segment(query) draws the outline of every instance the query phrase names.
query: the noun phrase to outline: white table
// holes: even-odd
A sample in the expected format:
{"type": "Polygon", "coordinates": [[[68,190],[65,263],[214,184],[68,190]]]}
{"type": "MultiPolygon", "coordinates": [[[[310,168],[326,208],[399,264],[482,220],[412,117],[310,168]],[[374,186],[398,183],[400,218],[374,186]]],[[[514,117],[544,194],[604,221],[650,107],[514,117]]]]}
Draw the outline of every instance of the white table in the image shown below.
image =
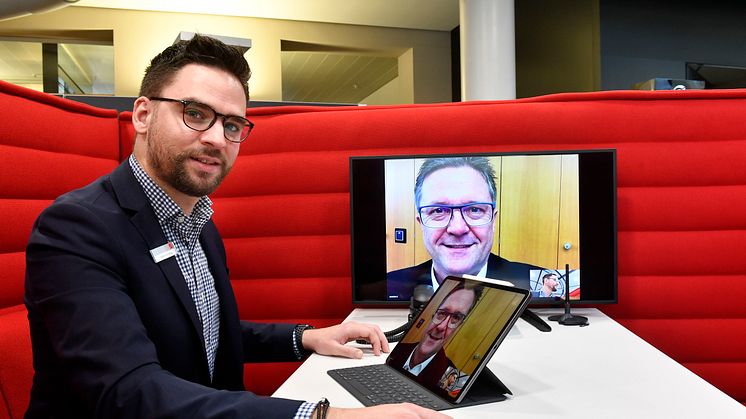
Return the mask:
{"type": "MultiPolygon", "coordinates": [[[[579,309],[572,312],[589,317],[590,325],[586,327],[569,327],[550,322],[552,332],[542,333],[520,319],[487,365],[513,393],[512,397],[502,402],[444,411],[455,418],[534,418],[557,417],[590,418],[746,418],[746,407],[691,372],[596,309],[579,309]]],[[[362,360],[358,360],[312,355],[272,396],[313,401],[327,396],[334,407],[362,407],[358,401],[325,373],[330,369],[384,362],[385,356],[376,357],[367,349],[362,360]]],[[[406,322],[407,309],[355,309],[346,320],[378,324],[386,331],[406,322]]],[[[561,313],[558,309],[535,310],[544,320],[548,315],[561,313]]]]}

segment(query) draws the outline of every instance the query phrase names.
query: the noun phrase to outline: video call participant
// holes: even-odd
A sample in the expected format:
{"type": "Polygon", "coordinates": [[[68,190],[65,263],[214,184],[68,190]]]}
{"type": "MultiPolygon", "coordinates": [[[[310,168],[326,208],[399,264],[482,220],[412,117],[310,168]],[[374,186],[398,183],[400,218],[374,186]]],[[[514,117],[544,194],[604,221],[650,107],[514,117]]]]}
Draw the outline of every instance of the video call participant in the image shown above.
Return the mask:
{"type": "MultiPolygon", "coordinates": [[[[35,372],[26,418],[303,418],[321,410],[316,403],[261,397],[243,390],[243,362],[297,360],[310,350],[320,354],[361,358],[363,351],[343,344],[358,337],[371,341],[375,355],[390,350],[379,327],[354,323],[304,331],[294,325],[241,322],[228,275],[224,246],[212,219],[210,195],[234,165],[241,143],[249,134],[253,125],[244,118],[247,104],[249,67],[241,52],[209,37],[195,36],[191,41],[168,47],[150,62],[133,108],[133,124],[136,134],[133,154],[110,174],[81,189],[63,195],[40,215],[34,226],[27,249],[25,302],[28,310],[35,372]]],[[[445,418],[440,414],[407,403],[363,409],[328,409],[328,418],[402,417],[445,418]]]]}
{"type": "Polygon", "coordinates": [[[491,253],[494,240],[496,209],[496,193],[495,173],[488,159],[484,157],[445,157],[427,159],[420,168],[416,179],[414,192],[417,211],[416,219],[422,230],[425,247],[432,259],[413,267],[392,271],[387,274],[387,296],[396,295],[398,299],[407,300],[412,296],[412,291],[416,285],[427,284],[436,289],[447,276],[467,274],[510,281],[515,285],[530,290],[529,270],[542,268],[522,263],[512,262],[491,253]]]}
{"type": "Polygon", "coordinates": [[[449,396],[454,397],[458,396],[462,389],[462,385],[459,385],[458,381],[458,377],[459,373],[457,369],[451,369],[442,380],[441,387],[442,389],[446,390],[449,396]]]}
{"type": "Polygon", "coordinates": [[[483,288],[479,286],[469,288],[465,287],[464,283],[460,283],[444,298],[428,324],[419,342],[405,343],[399,343],[404,349],[404,353],[411,350],[411,353],[403,365],[403,369],[416,376],[418,381],[431,384],[440,382],[448,368],[456,368],[452,361],[446,355],[444,346],[459,329],[481,295],[483,288]]]}
{"type": "Polygon", "coordinates": [[[558,281],[558,276],[553,273],[547,273],[542,276],[542,287],[540,291],[540,297],[550,297],[557,291],[558,281]]]}

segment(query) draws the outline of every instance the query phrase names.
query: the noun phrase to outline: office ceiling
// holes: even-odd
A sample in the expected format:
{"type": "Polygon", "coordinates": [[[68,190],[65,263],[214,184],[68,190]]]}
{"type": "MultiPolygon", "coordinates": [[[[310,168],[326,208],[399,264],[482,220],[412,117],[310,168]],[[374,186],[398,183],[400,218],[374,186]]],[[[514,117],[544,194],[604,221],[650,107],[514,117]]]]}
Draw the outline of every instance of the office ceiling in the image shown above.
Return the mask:
{"type": "Polygon", "coordinates": [[[459,19],[458,8],[459,0],[222,0],[216,1],[194,0],[79,0],[73,7],[95,7],[208,14],[334,23],[445,31],[449,31],[458,26],[459,19]]]}
{"type": "MultiPolygon", "coordinates": [[[[210,2],[201,0],[80,0],[69,7],[90,7],[238,16],[345,24],[442,31],[450,31],[459,24],[458,0],[223,0],[210,2]]],[[[357,103],[398,75],[397,55],[405,51],[372,52],[346,51],[339,45],[326,48],[317,46],[283,48],[282,56],[283,76],[283,100],[292,101],[357,103]]],[[[41,60],[34,60],[32,48],[27,44],[0,41],[0,79],[30,85],[36,80],[41,84],[41,60]]],[[[105,49],[76,48],[72,47],[65,52],[73,55],[77,50],[84,54],[74,55],[73,60],[84,78],[97,81],[100,86],[113,85],[113,70],[110,76],[85,72],[95,71],[96,63],[109,63],[111,59],[105,49]]],[[[0,4],[10,2],[18,0],[0,0],[0,4]]]]}

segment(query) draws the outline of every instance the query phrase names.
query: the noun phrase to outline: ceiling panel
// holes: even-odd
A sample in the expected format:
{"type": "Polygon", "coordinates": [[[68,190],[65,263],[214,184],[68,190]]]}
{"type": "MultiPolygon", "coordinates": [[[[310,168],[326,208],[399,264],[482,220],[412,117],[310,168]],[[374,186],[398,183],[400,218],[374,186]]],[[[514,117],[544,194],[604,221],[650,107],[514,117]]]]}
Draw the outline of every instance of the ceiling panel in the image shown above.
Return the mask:
{"type": "Polygon", "coordinates": [[[81,0],[72,7],[93,7],[223,15],[319,22],[417,29],[447,31],[454,29],[459,23],[459,0],[271,0],[222,0],[218,1],[190,0],[81,0]]]}
{"type": "Polygon", "coordinates": [[[38,84],[42,83],[42,64],[41,60],[42,48],[40,43],[26,42],[22,42],[0,41],[0,79],[12,83],[21,85],[38,84]]]}
{"type": "Polygon", "coordinates": [[[100,45],[68,44],[60,44],[60,65],[68,73],[74,74],[73,78],[81,85],[84,94],[113,94],[114,90],[114,54],[113,47],[100,45]],[[62,62],[63,51],[68,60],[62,62]]]}
{"type": "Polygon", "coordinates": [[[285,51],[281,53],[282,61],[282,67],[283,101],[342,103],[359,103],[374,92],[398,76],[398,57],[299,51],[285,51]]]}

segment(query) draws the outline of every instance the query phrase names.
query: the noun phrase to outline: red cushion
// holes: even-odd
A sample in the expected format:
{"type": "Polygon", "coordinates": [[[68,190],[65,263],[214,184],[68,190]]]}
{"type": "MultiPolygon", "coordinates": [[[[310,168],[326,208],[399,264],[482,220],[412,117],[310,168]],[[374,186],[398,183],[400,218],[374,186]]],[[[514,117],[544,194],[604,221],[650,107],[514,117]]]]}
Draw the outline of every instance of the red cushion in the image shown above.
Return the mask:
{"type": "MultiPolygon", "coordinates": [[[[742,124],[746,92],[734,90],[689,92],[602,92],[590,94],[566,94],[516,101],[386,107],[314,108],[303,107],[250,109],[249,114],[257,126],[243,146],[233,172],[216,194],[217,223],[226,240],[230,266],[242,313],[259,316],[264,312],[281,314],[283,310],[302,315],[312,315],[313,305],[304,305],[302,297],[272,293],[282,283],[309,293],[314,300],[323,296],[331,278],[349,276],[348,178],[349,156],[443,153],[617,148],[618,166],[618,204],[619,304],[601,308],[680,362],[706,362],[711,365],[746,361],[742,345],[723,348],[732,327],[741,327],[746,315],[746,305],[697,303],[701,301],[720,301],[732,284],[743,280],[746,264],[740,244],[746,242],[746,192],[746,125],[742,124]],[[267,207],[285,202],[302,207],[315,222],[306,222],[302,214],[293,214],[282,220],[264,216],[267,207]],[[280,310],[267,302],[251,302],[251,290],[259,290],[261,296],[282,304],[280,310]],[[692,350],[701,339],[709,341],[696,357],[692,350]],[[242,222],[241,209],[247,208],[251,222],[242,222]],[[311,278],[316,289],[303,287],[305,278],[311,278]]],[[[706,378],[716,381],[723,378],[705,371],[706,378]]]]}
{"type": "Polygon", "coordinates": [[[670,318],[672,319],[618,319],[619,323],[626,327],[635,330],[636,334],[646,340],[651,338],[655,339],[656,347],[670,356],[675,355],[680,362],[741,362],[746,348],[746,319],[707,319],[670,318]]]}
{"type": "MultiPolygon", "coordinates": [[[[0,282],[0,308],[16,306],[23,303],[25,267],[25,251],[8,253],[0,253],[0,282]]],[[[0,330],[2,327],[0,323],[0,330]]]]}
{"type": "Polygon", "coordinates": [[[213,218],[224,239],[235,238],[249,238],[293,236],[302,231],[304,235],[332,235],[349,234],[349,193],[277,194],[230,198],[219,196],[213,196],[215,214],[213,218]],[[274,216],[274,210],[280,206],[294,208],[280,217],[274,216]],[[247,223],[247,217],[262,221],[247,223]],[[321,218],[325,222],[317,222],[321,218]]]}
{"type": "Polygon", "coordinates": [[[616,319],[689,319],[704,318],[716,322],[720,319],[746,319],[746,304],[729,304],[723,290],[733,289],[733,285],[746,281],[746,275],[731,274],[725,275],[699,274],[689,274],[667,275],[620,275],[619,280],[618,296],[620,304],[601,306],[602,311],[616,319]],[[712,303],[720,301],[724,303],[712,303]]]}
{"type": "Polygon", "coordinates": [[[302,319],[304,323],[308,323],[308,319],[317,318],[331,318],[340,321],[346,317],[352,309],[351,298],[351,288],[349,276],[335,277],[260,278],[252,279],[243,279],[232,274],[232,284],[237,298],[240,302],[239,313],[241,318],[266,321],[266,319],[302,319]]]}
{"type": "MultiPolygon", "coordinates": [[[[8,417],[15,418],[22,418],[30,399],[30,392],[33,374],[31,345],[28,322],[26,317],[27,313],[24,306],[18,306],[0,310],[0,348],[2,348],[2,356],[0,356],[0,389],[1,395],[7,407],[8,417]]],[[[0,417],[3,417],[2,409],[0,409],[0,417]]]]}
{"type": "Polygon", "coordinates": [[[5,221],[0,232],[0,309],[0,325],[0,417],[21,418],[28,404],[33,373],[31,347],[26,310],[22,305],[25,263],[25,247],[34,221],[40,212],[58,196],[68,191],[85,185],[116,167],[119,154],[119,139],[116,111],[97,108],[20,87],[0,81],[0,136],[0,211],[5,221]]]}
{"type": "Polygon", "coordinates": [[[743,382],[743,377],[746,376],[746,362],[724,362],[720,363],[706,362],[700,363],[685,363],[683,365],[699,376],[704,378],[730,396],[746,405],[743,401],[746,400],[746,388],[743,382]]]}
{"type": "Polygon", "coordinates": [[[226,250],[228,254],[228,264],[232,279],[257,278],[341,277],[350,275],[349,235],[310,236],[298,236],[225,239],[226,250]]]}
{"type": "Polygon", "coordinates": [[[122,161],[128,157],[132,153],[133,149],[135,134],[134,128],[132,124],[132,112],[123,112],[118,116],[119,124],[119,136],[120,140],[119,149],[119,160],[122,161]]]}
{"type": "MultiPolygon", "coordinates": [[[[300,366],[301,362],[280,362],[278,363],[258,363],[246,364],[244,367],[244,384],[246,389],[257,394],[269,396],[281,385],[285,382],[296,369],[300,366]]],[[[304,323],[311,324],[317,327],[325,327],[334,325],[339,323],[342,319],[316,318],[289,318],[284,316],[279,318],[263,320],[270,322],[282,322],[294,324],[304,323]]]]}
{"type": "Polygon", "coordinates": [[[8,222],[4,224],[0,236],[0,308],[21,304],[25,264],[23,253],[34,221],[40,212],[58,196],[71,190],[85,185],[116,167],[119,155],[119,137],[116,111],[101,109],[0,81],[0,150],[0,212],[8,222]]]}
{"type": "MultiPolygon", "coordinates": [[[[349,156],[376,155],[616,148],[618,161],[619,303],[601,308],[631,330],[742,402],[746,400],[746,385],[740,380],[746,360],[743,334],[746,305],[722,302],[734,285],[745,280],[746,264],[741,243],[746,242],[746,126],[743,122],[746,90],[669,92],[600,92],[588,94],[562,94],[516,101],[370,107],[272,107],[247,110],[256,127],[242,147],[234,170],[215,194],[215,221],[224,237],[232,279],[242,318],[333,324],[350,311],[349,156]],[[272,216],[272,208],[283,204],[299,209],[282,218],[272,216]]],[[[0,112],[14,116],[0,121],[0,211],[11,215],[15,223],[0,233],[1,304],[19,304],[22,290],[23,242],[35,214],[51,199],[108,171],[131,152],[134,135],[130,113],[113,114],[0,82],[0,112]]],[[[269,395],[298,364],[246,366],[248,388],[269,395]]]]}
{"type": "Polygon", "coordinates": [[[0,121],[0,144],[33,149],[103,158],[116,159],[119,153],[117,114],[115,110],[102,109],[20,87],[4,82],[0,82],[0,121]]]}

